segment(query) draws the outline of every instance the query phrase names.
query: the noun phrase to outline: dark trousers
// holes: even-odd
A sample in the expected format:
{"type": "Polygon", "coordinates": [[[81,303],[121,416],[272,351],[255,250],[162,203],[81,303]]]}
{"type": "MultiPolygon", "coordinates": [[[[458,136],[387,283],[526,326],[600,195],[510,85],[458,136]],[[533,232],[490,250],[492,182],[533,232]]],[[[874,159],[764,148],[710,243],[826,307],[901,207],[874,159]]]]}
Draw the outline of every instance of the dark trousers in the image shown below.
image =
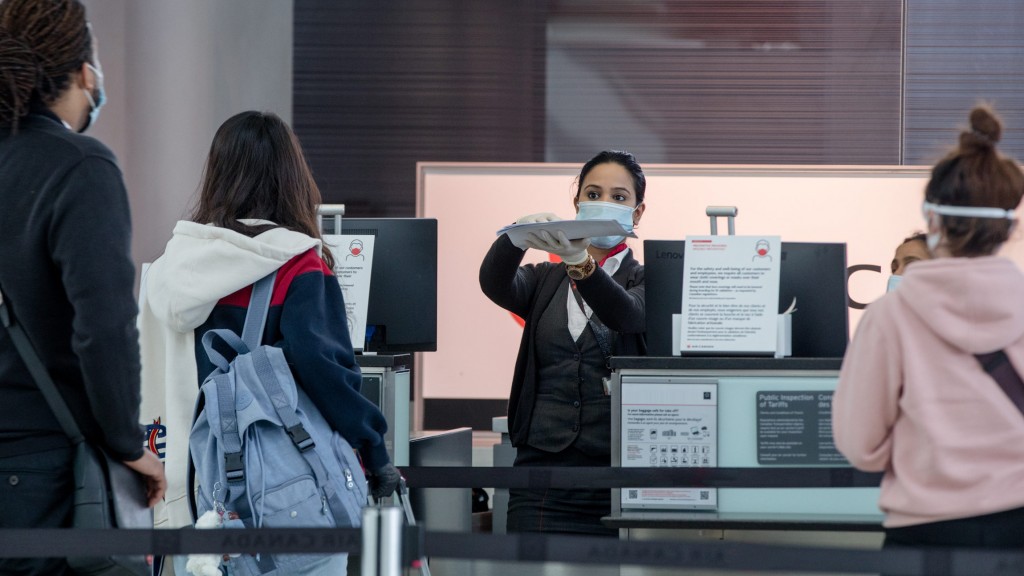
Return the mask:
{"type": "Polygon", "coordinates": [[[886,529],[885,548],[893,548],[903,546],[928,547],[966,547],[1016,549],[1024,550],[1024,507],[987,515],[903,527],[886,529]]]}
{"type": "MultiPolygon", "coordinates": [[[[506,528],[508,532],[538,532],[614,536],[618,535],[617,530],[602,526],[601,518],[610,514],[611,502],[609,489],[551,489],[534,490],[510,489],[506,528]]],[[[516,466],[610,466],[610,455],[595,457],[582,452],[573,445],[561,452],[553,453],[526,446],[517,447],[516,466]]]]}
{"type": "MultiPolygon", "coordinates": [[[[0,528],[50,528],[69,527],[71,519],[73,488],[72,450],[68,447],[43,452],[0,458],[0,528]]],[[[61,575],[69,573],[64,558],[0,558],[0,575],[61,575]]]]}

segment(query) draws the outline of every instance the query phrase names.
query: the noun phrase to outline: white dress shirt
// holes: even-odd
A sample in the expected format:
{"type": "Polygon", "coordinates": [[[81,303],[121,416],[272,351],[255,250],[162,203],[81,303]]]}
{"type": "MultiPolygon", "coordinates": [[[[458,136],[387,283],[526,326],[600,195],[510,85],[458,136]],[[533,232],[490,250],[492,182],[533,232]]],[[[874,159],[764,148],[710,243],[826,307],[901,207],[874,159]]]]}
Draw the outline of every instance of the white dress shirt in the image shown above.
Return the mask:
{"type": "MultiPolygon", "coordinates": [[[[581,309],[575,297],[571,288],[569,289],[567,302],[568,324],[568,328],[574,342],[578,339],[588,324],[588,320],[593,312],[589,305],[583,300],[583,309],[581,309]]],[[[621,265],[622,260],[629,251],[629,248],[607,258],[601,268],[610,276],[614,275],[621,265]]]]}

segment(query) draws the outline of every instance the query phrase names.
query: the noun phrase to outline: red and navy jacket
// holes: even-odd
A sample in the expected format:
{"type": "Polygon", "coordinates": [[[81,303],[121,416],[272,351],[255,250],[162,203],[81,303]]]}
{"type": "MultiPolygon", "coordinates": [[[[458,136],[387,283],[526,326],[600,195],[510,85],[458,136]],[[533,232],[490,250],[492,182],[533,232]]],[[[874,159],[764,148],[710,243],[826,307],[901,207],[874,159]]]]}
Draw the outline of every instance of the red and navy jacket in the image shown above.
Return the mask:
{"type": "MultiPolygon", "coordinates": [[[[378,408],[360,393],[361,373],[356,362],[346,323],[346,310],[338,280],[313,249],[293,258],[280,268],[276,277],[262,342],[282,348],[298,385],[304,390],[332,428],[339,432],[361,455],[365,468],[375,470],[390,462],[385,446],[386,420],[378,408]]],[[[227,328],[241,334],[253,287],[248,286],[220,300],[204,323],[195,330],[196,358],[200,384],[215,368],[202,346],[202,336],[207,330],[227,328]]]]}

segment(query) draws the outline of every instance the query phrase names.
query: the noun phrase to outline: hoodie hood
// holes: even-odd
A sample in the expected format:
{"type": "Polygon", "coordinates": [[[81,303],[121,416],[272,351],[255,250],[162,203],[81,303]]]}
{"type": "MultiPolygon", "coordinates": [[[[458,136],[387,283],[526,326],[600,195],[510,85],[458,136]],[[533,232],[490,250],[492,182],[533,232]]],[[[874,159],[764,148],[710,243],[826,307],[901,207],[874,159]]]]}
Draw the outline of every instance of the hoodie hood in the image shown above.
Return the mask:
{"type": "MultiPolygon", "coordinates": [[[[272,229],[252,238],[224,228],[179,220],[163,255],[151,264],[142,281],[142,289],[155,318],[176,332],[190,332],[205,321],[219,300],[259,280],[277,269],[294,257],[314,248],[319,249],[321,242],[304,234],[281,228],[272,229]]],[[[247,224],[269,223],[256,220],[242,220],[247,224]]]]}
{"type": "Polygon", "coordinates": [[[1014,262],[1002,257],[991,256],[972,258],[943,258],[915,263],[907,272],[900,286],[893,294],[942,339],[954,346],[972,354],[981,354],[1000,350],[1012,343],[1019,341],[1024,333],[1024,307],[1021,300],[1024,293],[1024,276],[1014,262]]]}

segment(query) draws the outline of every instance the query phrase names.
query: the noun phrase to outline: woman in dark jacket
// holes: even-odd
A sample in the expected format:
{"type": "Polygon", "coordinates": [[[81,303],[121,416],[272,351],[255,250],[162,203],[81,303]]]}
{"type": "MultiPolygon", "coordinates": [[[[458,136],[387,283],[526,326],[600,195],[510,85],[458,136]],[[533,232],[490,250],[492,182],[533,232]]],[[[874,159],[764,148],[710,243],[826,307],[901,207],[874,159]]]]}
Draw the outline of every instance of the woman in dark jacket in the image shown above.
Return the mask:
{"type": "MultiPolygon", "coordinates": [[[[622,235],[569,241],[563,233],[533,233],[518,247],[504,234],[495,241],[481,265],[480,280],[482,291],[496,304],[526,319],[515,370],[508,407],[510,436],[517,449],[516,466],[610,466],[610,402],[605,383],[610,374],[608,358],[613,355],[645,355],[645,293],[643,267],[633,257],[622,235]],[[543,250],[559,257],[562,262],[520,266],[527,248],[543,250]]],[[[639,222],[644,212],[645,175],[634,157],[626,151],[604,151],[585,164],[578,177],[574,203],[578,219],[614,219],[630,232],[639,222]]],[[[616,531],[601,526],[600,518],[610,513],[610,491],[549,489],[545,490],[510,490],[507,528],[511,532],[552,532],[615,535],[616,531]]],[[[517,223],[559,221],[558,217],[548,212],[521,217],[517,223]]]]}

